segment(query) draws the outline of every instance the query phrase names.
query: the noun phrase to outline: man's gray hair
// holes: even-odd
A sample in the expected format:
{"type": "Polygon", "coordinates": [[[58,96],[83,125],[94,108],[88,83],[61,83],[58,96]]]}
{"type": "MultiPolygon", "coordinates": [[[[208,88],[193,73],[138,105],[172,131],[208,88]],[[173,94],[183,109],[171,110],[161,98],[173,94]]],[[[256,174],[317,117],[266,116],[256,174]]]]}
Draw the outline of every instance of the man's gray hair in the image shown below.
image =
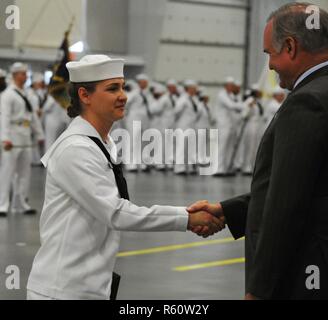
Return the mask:
{"type": "Polygon", "coordinates": [[[318,7],[317,7],[320,11],[320,25],[318,29],[309,29],[307,26],[307,21],[311,15],[305,11],[308,6],[314,6],[310,3],[300,2],[295,2],[283,6],[272,13],[268,19],[268,22],[273,19],[273,45],[279,53],[282,49],[284,41],[287,37],[292,37],[296,39],[304,50],[311,53],[317,52],[323,50],[328,50],[328,13],[324,10],[318,7]]]}

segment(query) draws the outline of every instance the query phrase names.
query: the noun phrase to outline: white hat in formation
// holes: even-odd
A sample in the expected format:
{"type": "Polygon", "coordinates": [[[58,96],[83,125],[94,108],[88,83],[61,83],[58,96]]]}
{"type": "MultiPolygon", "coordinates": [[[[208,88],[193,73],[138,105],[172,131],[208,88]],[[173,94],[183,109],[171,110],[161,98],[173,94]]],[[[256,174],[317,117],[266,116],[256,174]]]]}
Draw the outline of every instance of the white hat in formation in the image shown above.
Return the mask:
{"type": "Polygon", "coordinates": [[[237,80],[235,80],[234,83],[236,86],[241,87],[242,84],[241,81],[237,80]]]}
{"type": "Polygon", "coordinates": [[[169,79],[166,83],[167,86],[173,85],[171,86],[177,86],[177,81],[174,79],[169,79]]]}
{"type": "Polygon", "coordinates": [[[162,94],[166,92],[166,87],[159,83],[155,83],[154,86],[154,91],[152,91],[156,94],[162,94]]]}
{"type": "Polygon", "coordinates": [[[274,95],[278,94],[282,94],[285,93],[285,90],[280,87],[281,86],[277,86],[272,90],[272,94],[274,95]]]}
{"type": "Polygon", "coordinates": [[[225,84],[230,84],[228,83],[234,84],[235,83],[235,79],[233,77],[229,76],[225,78],[224,83],[225,84]]]}
{"type": "Polygon", "coordinates": [[[195,80],[189,79],[184,81],[184,86],[187,87],[197,87],[198,85],[198,84],[195,80]]]}
{"type": "Polygon", "coordinates": [[[143,80],[148,81],[149,81],[149,77],[145,74],[139,74],[136,76],[136,80],[139,81],[143,80]]]}
{"type": "Polygon", "coordinates": [[[246,89],[244,94],[247,96],[251,95],[251,93],[252,93],[250,89],[246,89]]]}
{"type": "Polygon", "coordinates": [[[251,85],[250,89],[254,91],[260,91],[261,90],[259,84],[255,83],[251,85]]]}
{"type": "Polygon", "coordinates": [[[208,91],[207,91],[205,87],[202,87],[200,91],[199,95],[201,98],[208,97],[209,97],[208,91]]]}
{"type": "Polygon", "coordinates": [[[34,74],[33,72],[32,79],[32,83],[43,82],[44,80],[44,75],[42,73],[36,72],[34,74]]]}
{"type": "Polygon", "coordinates": [[[179,94],[183,94],[185,91],[184,87],[182,85],[178,85],[177,88],[177,90],[179,94]]]}
{"type": "Polygon", "coordinates": [[[108,79],[123,78],[124,76],[123,70],[124,66],[124,59],[119,58],[113,59],[105,55],[85,55],[80,61],[68,62],[66,65],[69,73],[70,81],[75,83],[84,82],[90,82],[106,80],[108,79]]]}
{"type": "Polygon", "coordinates": [[[7,76],[7,72],[5,70],[1,69],[0,70],[0,78],[5,78],[7,76]]]}
{"type": "Polygon", "coordinates": [[[17,62],[13,64],[10,68],[10,72],[13,74],[19,72],[27,72],[28,70],[28,66],[26,64],[19,62],[17,62]]]}
{"type": "Polygon", "coordinates": [[[128,86],[129,86],[133,89],[137,88],[137,84],[135,80],[131,79],[127,79],[129,80],[126,80],[125,84],[128,86]]]}

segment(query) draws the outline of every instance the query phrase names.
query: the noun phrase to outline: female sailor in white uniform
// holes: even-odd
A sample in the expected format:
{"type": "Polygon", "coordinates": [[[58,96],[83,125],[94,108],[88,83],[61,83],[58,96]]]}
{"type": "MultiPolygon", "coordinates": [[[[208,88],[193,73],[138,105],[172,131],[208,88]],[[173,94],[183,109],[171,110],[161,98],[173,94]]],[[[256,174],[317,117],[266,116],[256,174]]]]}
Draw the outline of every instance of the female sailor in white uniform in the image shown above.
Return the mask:
{"type": "Polygon", "coordinates": [[[221,229],[219,220],[204,211],[190,215],[184,207],[163,206],[141,207],[132,204],[128,199],[127,186],[119,165],[115,164],[115,145],[109,135],[112,124],[124,116],[124,108],[127,99],[124,91],[123,60],[110,58],[103,55],[89,55],[76,62],[69,62],[67,66],[70,76],[72,105],[68,111],[69,115],[75,118],[67,129],[57,140],[41,160],[47,170],[45,197],[40,223],[41,246],[35,257],[27,286],[27,299],[109,299],[111,291],[112,274],[119,245],[121,231],[185,231],[194,227],[203,225],[208,226],[209,233],[213,234],[221,229]]]}

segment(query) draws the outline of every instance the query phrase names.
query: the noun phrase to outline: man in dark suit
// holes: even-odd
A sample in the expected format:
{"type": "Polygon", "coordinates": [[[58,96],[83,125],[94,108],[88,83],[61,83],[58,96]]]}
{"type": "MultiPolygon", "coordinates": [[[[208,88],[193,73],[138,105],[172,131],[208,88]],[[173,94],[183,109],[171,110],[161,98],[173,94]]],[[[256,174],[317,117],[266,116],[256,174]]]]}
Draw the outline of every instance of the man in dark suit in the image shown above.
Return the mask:
{"type": "MultiPolygon", "coordinates": [[[[246,299],[328,299],[328,13],[320,9],[320,29],[308,29],[309,15],[306,10],[307,4],[292,3],[280,8],[269,17],[264,33],[264,50],[270,57],[270,67],[279,74],[281,87],[289,89],[291,92],[266,131],[259,146],[250,193],[216,204],[200,201],[189,208],[190,212],[204,210],[214,214],[227,224],[235,239],[245,236],[246,264],[246,299]]],[[[206,230],[198,228],[193,231],[207,237],[206,230]]]]}

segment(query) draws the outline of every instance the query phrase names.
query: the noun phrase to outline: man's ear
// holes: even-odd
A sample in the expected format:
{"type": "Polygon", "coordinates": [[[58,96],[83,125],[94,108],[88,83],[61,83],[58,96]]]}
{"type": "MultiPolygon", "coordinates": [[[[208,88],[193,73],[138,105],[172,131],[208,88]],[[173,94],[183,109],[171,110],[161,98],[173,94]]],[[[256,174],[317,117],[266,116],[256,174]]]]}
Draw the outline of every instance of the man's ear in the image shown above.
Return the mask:
{"type": "Polygon", "coordinates": [[[83,87],[80,87],[78,90],[78,94],[80,99],[83,104],[88,105],[90,102],[90,95],[88,91],[83,87]]]}
{"type": "Polygon", "coordinates": [[[291,37],[288,37],[285,41],[285,49],[287,53],[290,57],[293,61],[294,60],[297,54],[297,49],[298,51],[297,44],[297,43],[295,39],[291,37]]]}

